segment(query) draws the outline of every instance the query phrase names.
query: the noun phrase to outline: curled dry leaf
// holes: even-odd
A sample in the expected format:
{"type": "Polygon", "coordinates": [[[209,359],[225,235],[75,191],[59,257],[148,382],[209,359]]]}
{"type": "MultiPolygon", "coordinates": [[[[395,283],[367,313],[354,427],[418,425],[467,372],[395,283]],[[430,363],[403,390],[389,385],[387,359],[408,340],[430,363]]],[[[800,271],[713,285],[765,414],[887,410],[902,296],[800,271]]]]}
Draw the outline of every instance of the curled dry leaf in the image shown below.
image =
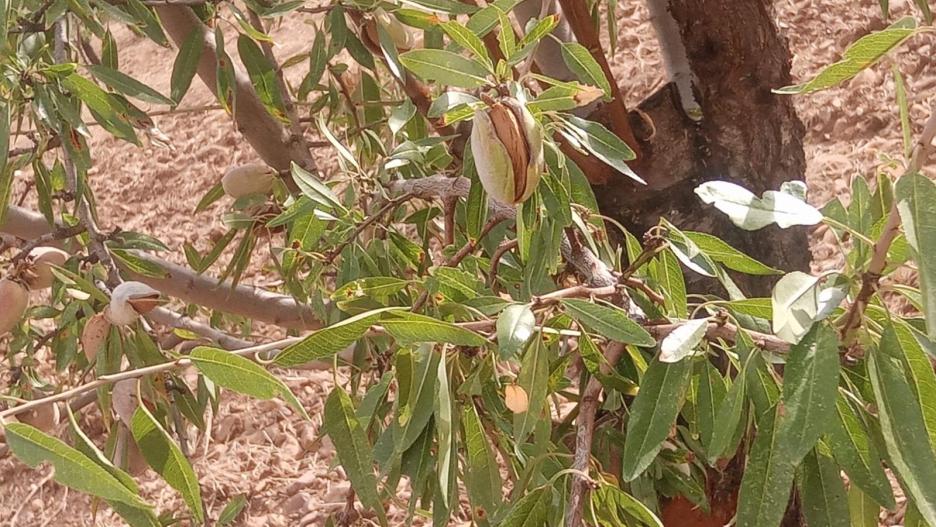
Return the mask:
{"type": "Polygon", "coordinates": [[[103,313],[98,313],[91,317],[86,323],[82,331],[80,341],[84,352],[89,363],[93,363],[97,354],[102,348],[105,342],[111,325],[103,313]]]}
{"type": "Polygon", "coordinates": [[[480,181],[490,196],[503,203],[514,204],[523,202],[533,194],[539,182],[544,165],[542,129],[523,103],[511,97],[489,102],[489,108],[476,110],[471,136],[471,148],[480,181]]]}
{"type": "Polygon", "coordinates": [[[517,384],[510,384],[505,387],[505,405],[515,414],[526,412],[529,407],[529,401],[528,396],[525,390],[517,384]]]}
{"type": "Polygon", "coordinates": [[[27,288],[21,284],[9,279],[1,279],[0,284],[0,314],[0,335],[10,332],[20,321],[28,306],[29,296],[27,288]]]}
{"type": "Polygon", "coordinates": [[[251,163],[230,168],[225,173],[221,181],[225,194],[235,199],[254,194],[266,194],[271,191],[276,172],[270,167],[261,163],[251,163]]]}
{"type": "Polygon", "coordinates": [[[31,272],[26,280],[28,287],[32,290],[45,289],[51,287],[54,281],[54,276],[51,269],[52,266],[60,267],[64,265],[69,256],[65,251],[54,247],[36,247],[28,254],[33,262],[31,272]]]}
{"type": "Polygon", "coordinates": [[[415,47],[415,37],[396,17],[388,13],[383,8],[377,8],[373,13],[373,19],[366,22],[364,29],[368,40],[378,46],[380,41],[377,29],[378,25],[387,32],[397,48],[401,52],[409,51],[415,47]]]}
{"type": "Polygon", "coordinates": [[[122,283],[114,289],[111,298],[111,302],[104,311],[105,316],[110,323],[122,326],[129,325],[135,322],[140,315],[148,312],[164,302],[158,291],[143,283],[130,281],[122,283]]]}
{"type": "Polygon", "coordinates": [[[121,422],[129,428],[131,426],[132,418],[139,404],[136,394],[137,379],[125,379],[115,383],[112,392],[112,407],[121,422]]]}

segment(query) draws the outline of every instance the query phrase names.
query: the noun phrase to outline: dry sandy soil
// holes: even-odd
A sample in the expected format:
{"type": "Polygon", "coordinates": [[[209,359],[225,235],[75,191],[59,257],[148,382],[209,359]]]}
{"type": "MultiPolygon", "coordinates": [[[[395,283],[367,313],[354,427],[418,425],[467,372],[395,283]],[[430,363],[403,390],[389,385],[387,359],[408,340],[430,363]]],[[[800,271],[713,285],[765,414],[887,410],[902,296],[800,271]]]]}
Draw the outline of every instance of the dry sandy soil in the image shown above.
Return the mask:
{"type": "MultiPolygon", "coordinates": [[[[333,450],[327,440],[317,441],[323,402],[331,386],[331,376],[323,372],[280,372],[314,418],[306,423],[280,402],[261,402],[227,394],[208,440],[200,439],[194,460],[209,516],[215,517],[229,500],[240,493],[248,496],[248,507],[237,524],[253,526],[321,525],[327,515],[342,508],[348,486],[340,469],[332,466],[333,450]]],[[[151,147],[139,149],[99,133],[93,142],[96,164],[91,175],[104,225],[155,234],[174,250],[167,258],[183,263],[181,245],[188,240],[203,250],[219,232],[223,203],[199,215],[192,215],[195,204],[229,165],[256,159],[224,113],[216,111],[157,116],[157,124],[172,140],[175,152],[151,147]]],[[[900,130],[893,99],[894,81],[889,72],[890,60],[862,74],[846,87],[796,99],[797,110],[807,129],[806,148],[809,200],[819,206],[837,195],[847,202],[850,182],[854,177],[872,178],[887,156],[900,156],[900,130]]],[[[837,59],[845,46],[859,36],[884,26],[876,0],[781,0],[776,3],[777,22],[794,50],[793,76],[800,80],[837,59]]],[[[47,480],[48,470],[32,471],[10,458],[0,460],[0,521],[5,525],[37,526],[122,525],[106,508],[95,513],[90,500],[47,480]]],[[[634,104],[662,82],[658,52],[642,2],[621,2],[619,48],[611,60],[619,81],[634,104]]],[[[935,39],[923,34],[893,55],[907,79],[913,123],[924,121],[936,82],[936,67],[930,61],[935,39]]],[[[174,50],[160,49],[143,38],[118,30],[121,69],[167,93],[174,50]]],[[[275,52],[282,60],[311,46],[313,27],[299,17],[290,17],[274,32],[278,45],[275,52]]],[[[144,497],[164,510],[183,510],[180,498],[149,471],[140,477],[144,497]]],[[[816,232],[812,246],[816,271],[838,266],[833,241],[816,232]]],[[[193,107],[214,103],[209,93],[197,78],[182,107],[193,107]]],[[[894,17],[910,12],[907,0],[891,0],[894,17]]],[[[329,167],[333,152],[323,149],[316,152],[322,167],[329,167]]],[[[255,272],[248,280],[263,284],[263,272],[255,272]]]]}

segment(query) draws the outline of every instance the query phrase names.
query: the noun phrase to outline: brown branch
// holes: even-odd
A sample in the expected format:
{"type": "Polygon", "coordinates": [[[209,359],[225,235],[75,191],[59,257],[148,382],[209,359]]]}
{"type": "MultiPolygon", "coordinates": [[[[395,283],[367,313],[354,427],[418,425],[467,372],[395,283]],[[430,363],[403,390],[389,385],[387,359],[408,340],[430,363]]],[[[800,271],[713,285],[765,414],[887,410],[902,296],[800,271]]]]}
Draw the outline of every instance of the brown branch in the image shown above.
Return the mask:
{"type": "Polygon", "coordinates": [[[13,257],[11,261],[14,263],[23,259],[29,254],[31,250],[37,247],[47,245],[51,242],[58,241],[70,238],[86,232],[87,228],[82,224],[78,224],[70,227],[58,227],[54,230],[30,241],[25,244],[20,248],[20,252],[13,257]]]}
{"type": "MultiPolygon", "coordinates": [[[[278,170],[287,170],[292,161],[308,170],[315,171],[316,167],[310,151],[299,141],[291,141],[288,132],[270,114],[259,99],[248,77],[237,68],[235,85],[237,106],[233,117],[240,131],[265,163],[278,170]]],[[[201,22],[189,6],[178,5],[160,5],[155,8],[167,32],[175,43],[180,47],[193,31],[202,31],[204,36],[204,44],[197,71],[204,84],[217,96],[217,53],[212,31],[201,22]]]]}
{"type": "MultiPolygon", "coordinates": [[[[862,276],[862,284],[859,291],[845,316],[841,332],[843,345],[847,347],[851,344],[857,330],[861,325],[864,313],[871,298],[878,289],[880,280],[887,263],[887,254],[893,242],[900,233],[901,220],[897,204],[898,199],[894,198],[891,206],[886,224],[879,238],[875,243],[872,249],[872,255],[866,271],[862,276]]],[[[936,104],[932,104],[931,113],[917,142],[914,147],[909,165],[903,176],[920,172],[930,150],[932,141],[936,135],[936,104]]]]}
{"type": "MultiPolygon", "coordinates": [[[[588,380],[581,392],[579,403],[579,411],[576,421],[576,439],[572,467],[575,471],[572,476],[571,491],[569,506],[566,512],[565,523],[566,527],[580,527],[582,523],[585,500],[588,492],[592,486],[588,473],[591,457],[591,449],[595,425],[595,416],[599,405],[602,388],[601,382],[596,377],[587,377],[588,380]]],[[[605,355],[606,361],[599,366],[604,373],[608,373],[624,353],[625,345],[617,343],[613,343],[605,349],[605,355]]]]}
{"type": "MultiPolygon", "coordinates": [[[[144,282],[168,296],[216,310],[245,316],[255,320],[291,329],[318,329],[321,325],[311,307],[299,303],[291,297],[240,284],[232,288],[230,282],[219,282],[216,278],[198,274],[185,268],[140,251],[135,251],[136,256],[163,269],[167,275],[162,278],[154,278],[127,272],[127,276],[134,280],[144,282]]],[[[30,240],[51,233],[53,229],[42,215],[14,206],[10,206],[5,222],[0,228],[0,232],[5,232],[20,238],[30,240]]]]}
{"type": "Polygon", "coordinates": [[[642,156],[638,142],[630,125],[627,108],[620,88],[612,72],[600,41],[600,35],[596,30],[590,13],[588,9],[588,3],[581,0],[559,0],[563,14],[571,27],[579,43],[586,47],[601,67],[611,87],[611,94],[612,100],[606,105],[612,131],[628,144],[637,156],[634,163],[639,162],[642,156]]]}

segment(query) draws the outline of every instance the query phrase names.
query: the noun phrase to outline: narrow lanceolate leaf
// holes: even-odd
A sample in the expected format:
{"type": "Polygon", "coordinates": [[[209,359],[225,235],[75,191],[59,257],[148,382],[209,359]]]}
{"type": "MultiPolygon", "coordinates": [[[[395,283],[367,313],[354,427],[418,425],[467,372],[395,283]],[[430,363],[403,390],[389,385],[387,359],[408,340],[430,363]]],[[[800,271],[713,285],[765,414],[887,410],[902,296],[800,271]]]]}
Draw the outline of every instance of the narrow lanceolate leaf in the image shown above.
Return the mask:
{"type": "Polygon", "coordinates": [[[601,67],[591,54],[587,48],[580,44],[575,42],[563,42],[561,46],[561,53],[563,61],[578,78],[581,82],[600,88],[606,96],[611,97],[611,86],[601,67]]]}
{"type": "Polygon", "coordinates": [[[898,20],[883,30],[874,32],[859,39],[845,50],[842,60],[828,66],[821,71],[811,80],[803,84],[781,88],[774,92],[783,94],[794,94],[807,93],[825,89],[836,85],[852,78],[864,69],[871,66],[882,58],[890,51],[915,33],[917,28],[915,19],[911,15],[898,20]]]}
{"type": "Polygon", "coordinates": [[[501,488],[502,483],[497,463],[474,404],[466,404],[463,410],[462,417],[462,425],[464,429],[464,443],[466,451],[465,478],[468,494],[474,510],[480,507],[488,518],[499,506],[502,500],[501,488]]]}
{"type": "Polygon", "coordinates": [[[622,476],[627,481],[631,481],[643,472],[655,458],[668,434],[679,412],[690,377],[693,361],[686,360],[670,364],[654,360],[644,374],[637,397],[632,405],[622,457],[622,476]]]}
{"type": "Polygon", "coordinates": [[[510,359],[520,352],[533,334],[536,320],[534,315],[528,304],[512,304],[504,309],[500,314],[497,321],[497,333],[499,354],[502,359],[510,359]]]}
{"type": "Polygon", "coordinates": [[[853,408],[841,392],[837,397],[835,418],[828,431],[827,440],[835,460],[848,476],[852,485],[856,485],[881,505],[892,510],[896,505],[891,487],[881,464],[881,458],[876,446],[853,408]]]}
{"type": "MultiPolygon", "coordinates": [[[[527,408],[514,416],[514,440],[519,443],[523,442],[533,430],[538,420],[543,419],[543,410],[547,402],[549,376],[548,359],[548,351],[542,340],[541,336],[537,335],[533,343],[524,354],[518,379],[519,386],[527,396],[527,408]]],[[[517,409],[523,408],[521,403],[517,409]]]]}
{"type": "Polygon", "coordinates": [[[647,183],[627,166],[626,161],[632,160],[636,157],[632,149],[621,139],[601,124],[571,115],[565,116],[566,123],[575,133],[574,140],[602,161],[627,176],[642,184],[647,183]]]}
{"type": "Polygon", "coordinates": [[[753,275],[768,275],[783,274],[780,270],[770,267],[739,251],[717,237],[707,234],[698,232],[684,231],[685,235],[713,260],[732,270],[753,275]]]}
{"type": "Polygon", "coordinates": [[[766,191],[761,198],[746,189],[736,184],[724,181],[709,181],[696,188],[695,193],[707,204],[714,205],[717,209],[726,214],[735,225],[746,230],[757,230],[774,223],[783,229],[796,225],[814,225],[822,221],[822,213],[796,196],[780,191],[766,191]]]}
{"type": "Polygon", "coordinates": [[[299,401],[284,383],[258,364],[248,359],[220,349],[202,346],[198,346],[191,352],[190,358],[197,368],[215,384],[243,394],[265,400],[278,396],[282,397],[287,403],[306,419],[311,419],[299,401]]]}
{"type": "Polygon", "coordinates": [[[417,49],[401,54],[399,59],[405,67],[423,79],[435,81],[447,86],[469,89],[475,89],[488,83],[487,79],[488,71],[482,63],[476,60],[466,58],[453,52],[436,49],[417,49]]]}
{"type": "Polygon", "coordinates": [[[848,491],[848,497],[849,517],[851,527],[878,527],[879,523],[880,506],[872,499],[861,491],[863,490],[856,486],[851,486],[848,491]]]}
{"type": "Polygon", "coordinates": [[[780,438],[791,457],[790,462],[797,463],[810,451],[824,432],[829,428],[834,416],[839,370],[838,340],[834,330],[826,325],[816,325],[801,341],[791,349],[784,373],[782,400],[783,411],[778,422],[780,438]]]}
{"type": "Polygon", "coordinates": [[[748,458],[740,489],[736,524],[740,527],[775,527],[779,525],[786,509],[795,471],[795,467],[779,436],[777,423],[780,407],[776,407],[763,414],[758,423],[757,433],[748,458]]]}
{"type": "Polygon", "coordinates": [[[271,62],[263,53],[258,44],[251,37],[241,34],[238,39],[237,45],[239,55],[248,73],[252,85],[263,104],[271,114],[278,119],[283,120],[287,119],[285,107],[277,83],[275,66],[271,62]]]}
{"type": "Polygon", "coordinates": [[[731,446],[744,411],[746,400],[745,396],[746,376],[743,371],[736,378],[718,408],[715,421],[716,425],[713,430],[710,442],[705,442],[703,437],[703,444],[707,450],[707,459],[710,465],[714,465],[717,460],[733,453],[728,451],[731,446]]]}
{"type": "Polygon", "coordinates": [[[189,462],[176,444],[144,405],[140,404],[133,415],[131,423],[131,431],[134,438],[148,464],[172,487],[178,491],[198,522],[204,522],[204,511],[197,477],[189,462]]]}
{"type": "Polygon", "coordinates": [[[662,340],[660,347],[660,354],[659,361],[669,363],[677,362],[694,354],[696,348],[700,343],[705,335],[708,327],[708,319],[692,319],[684,322],[662,340]]]}
{"type": "Polygon", "coordinates": [[[335,447],[338,458],[362,504],[376,511],[383,525],[387,525],[387,519],[377,491],[377,482],[374,472],[372,450],[363,427],[357,419],[351,398],[342,388],[336,387],[326,401],[324,413],[324,426],[335,447]]]}
{"type": "Polygon", "coordinates": [[[170,97],[178,105],[188,90],[196,72],[201,57],[204,44],[204,35],[200,24],[196,26],[183,42],[174,61],[170,84],[170,97]]]}
{"type": "Polygon", "coordinates": [[[698,393],[696,407],[696,413],[698,420],[701,443],[707,446],[711,444],[716,428],[725,425],[718,420],[718,411],[726,395],[727,390],[723,377],[710,361],[704,361],[703,370],[700,375],[698,386],[698,393]]]}
{"type": "Polygon", "coordinates": [[[646,347],[654,346],[657,342],[644,328],[629,318],[626,312],[619,308],[602,305],[598,305],[588,301],[575,299],[563,299],[562,305],[570,316],[585,327],[609,339],[623,343],[646,347]]]}
{"type": "Polygon", "coordinates": [[[133,507],[149,509],[150,505],[129,489],[118,479],[104,468],[77,450],[29,425],[11,422],[4,425],[7,443],[15,456],[30,467],[35,467],[44,462],[50,463],[55,469],[55,481],[75,490],[108,500],[126,504],[133,507]]]}
{"type": "Polygon", "coordinates": [[[158,264],[152,261],[141,258],[133,252],[125,249],[110,249],[111,254],[120,266],[132,272],[143,276],[155,278],[167,278],[170,274],[158,264]]]}
{"type": "Polygon", "coordinates": [[[921,334],[917,334],[915,330],[902,320],[896,320],[884,328],[880,343],[880,349],[894,357],[900,359],[907,374],[907,378],[914,393],[921,406],[925,426],[928,432],[931,444],[936,445],[936,378],[930,357],[921,344],[920,340],[926,338],[921,334]]]}
{"type": "Polygon", "coordinates": [[[926,440],[927,434],[920,407],[899,363],[876,350],[870,349],[868,355],[868,371],[877,404],[882,436],[893,468],[904,489],[914,501],[921,515],[932,525],[936,525],[936,455],[930,442],[926,440]]]}
{"type": "Polygon", "coordinates": [[[96,78],[114,90],[127,96],[151,103],[157,104],[174,105],[173,101],[161,94],[156,90],[129,76],[117,70],[101,65],[89,65],[87,67],[96,78]]]}
{"type": "Polygon", "coordinates": [[[561,85],[553,86],[545,90],[534,100],[528,104],[528,108],[532,111],[558,111],[569,110],[586,105],[601,97],[603,93],[600,89],[574,82],[561,85]]]}
{"type": "Polygon", "coordinates": [[[551,501],[551,486],[545,486],[536,488],[528,493],[518,501],[514,505],[500,524],[501,527],[540,527],[553,524],[549,520],[549,505],[551,501]]]}
{"type": "Polygon", "coordinates": [[[936,261],[933,257],[936,253],[936,185],[926,176],[916,173],[903,176],[898,181],[895,190],[898,208],[904,227],[906,238],[910,245],[913,258],[919,269],[919,279],[923,302],[923,310],[927,323],[927,335],[931,338],[936,338],[936,261]]]}
{"type": "Polygon", "coordinates": [[[429,342],[445,343],[463,346],[483,346],[487,341],[479,334],[451,323],[422,315],[398,311],[395,317],[382,321],[383,327],[399,342],[403,344],[429,342]]]}
{"type": "Polygon", "coordinates": [[[301,341],[285,349],[275,357],[274,363],[281,366],[294,366],[316,360],[328,358],[338,353],[364,336],[370,327],[377,322],[383,313],[395,308],[383,308],[366,312],[319,330],[313,333],[301,341]]]}
{"type": "Polygon", "coordinates": [[[441,27],[450,38],[464,48],[483,60],[486,64],[490,64],[490,59],[486,49],[483,43],[477,35],[469,29],[455,21],[449,21],[440,24],[441,27]]]}
{"type": "Polygon", "coordinates": [[[63,86],[73,95],[79,98],[92,112],[96,120],[106,129],[117,137],[133,142],[137,140],[131,125],[121,118],[115,109],[110,95],[91,81],[74,73],[62,80],[63,86]]]}
{"type": "Polygon", "coordinates": [[[849,527],[848,508],[844,484],[839,474],[839,470],[831,459],[819,453],[814,449],[805,458],[801,466],[797,482],[803,507],[803,513],[810,527],[849,527]]]}
{"type": "Polygon", "coordinates": [[[454,452],[453,411],[450,388],[448,378],[446,355],[443,351],[440,355],[436,370],[436,387],[433,399],[433,414],[438,448],[437,453],[438,458],[437,473],[439,488],[444,491],[439,494],[445,507],[450,508],[455,497],[449,495],[448,490],[451,486],[452,481],[456,476],[453,470],[454,452]]]}
{"type": "Polygon", "coordinates": [[[4,224],[10,201],[10,193],[12,189],[13,175],[13,170],[7,169],[6,163],[9,151],[10,125],[10,114],[9,105],[5,102],[0,102],[0,224],[4,224]]]}

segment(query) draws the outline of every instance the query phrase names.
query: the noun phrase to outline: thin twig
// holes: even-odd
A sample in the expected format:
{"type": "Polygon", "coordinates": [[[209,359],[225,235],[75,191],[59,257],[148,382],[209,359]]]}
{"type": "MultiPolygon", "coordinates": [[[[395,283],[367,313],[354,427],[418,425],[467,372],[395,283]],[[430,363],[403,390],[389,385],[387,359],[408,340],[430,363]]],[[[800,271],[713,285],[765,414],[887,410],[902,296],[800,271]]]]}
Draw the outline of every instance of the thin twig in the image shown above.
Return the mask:
{"type": "Polygon", "coordinates": [[[357,226],[348,237],[337,246],[326,254],[324,261],[326,266],[331,265],[344,249],[349,245],[367,228],[382,217],[391,210],[416,196],[412,193],[405,193],[390,200],[380,209],[357,225],[357,226]]]}
{"type": "Polygon", "coordinates": [[[50,242],[70,238],[81,234],[87,231],[86,225],[81,224],[77,224],[69,227],[58,227],[53,231],[28,242],[21,247],[20,252],[13,256],[11,260],[14,263],[24,259],[30,252],[34,248],[48,244],[50,242]]]}
{"type": "Polygon", "coordinates": [[[487,286],[492,289],[495,283],[500,262],[504,254],[518,247],[519,243],[517,239],[513,239],[502,242],[491,256],[490,264],[490,268],[487,281],[487,286]]]}
{"type": "MultiPolygon", "coordinates": [[[[565,523],[566,527],[578,527],[582,524],[584,503],[588,490],[592,487],[592,482],[587,476],[591,458],[591,449],[595,425],[595,415],[598,408],[602,385],[596,377],[588,377],[587,383],[581,391],[581,396],[579,400],[579,411],[576,421],[576,440],[572,466],[573,472],[569,505],[566,511],[565,523]]],[[[606,373],[615,365],[625,351],[625,345],[618,343],[613,343],[606,348],[605,355],[606,361],[600,366],[606,373]]]]}

